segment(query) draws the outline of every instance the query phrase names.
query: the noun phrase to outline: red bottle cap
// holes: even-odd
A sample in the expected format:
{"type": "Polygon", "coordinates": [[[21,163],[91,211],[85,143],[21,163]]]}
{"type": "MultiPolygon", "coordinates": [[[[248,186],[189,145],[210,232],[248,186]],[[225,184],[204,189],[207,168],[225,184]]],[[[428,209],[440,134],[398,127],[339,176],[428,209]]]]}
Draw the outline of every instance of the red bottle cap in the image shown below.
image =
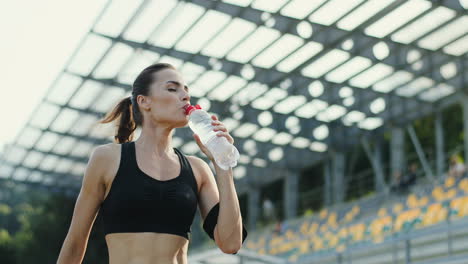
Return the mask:
{"type": "Polygon", "coordinates": [[[186,110],[185,114],[186,112],[186,115],[188,115],[193,111],[197,109],[201,109],[201,106],[197,104],[198,105],[192,106],[194,105],[190,105],[184,109],[186,110]]]}

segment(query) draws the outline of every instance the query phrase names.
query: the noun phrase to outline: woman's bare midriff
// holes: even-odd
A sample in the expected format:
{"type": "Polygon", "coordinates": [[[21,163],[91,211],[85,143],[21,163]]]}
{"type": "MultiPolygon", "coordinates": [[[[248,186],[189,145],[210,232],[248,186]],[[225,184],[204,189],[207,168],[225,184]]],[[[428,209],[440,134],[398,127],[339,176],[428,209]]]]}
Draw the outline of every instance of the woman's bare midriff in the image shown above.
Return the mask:
{"type": "MultiPolygon", "coordinates": [[[[107,234],[105,237],[109,253],[109,264],[152,264],[156,263],[161,264],[187,264],[187,256],[189,241],[185,238],[177,235],[161,233],[155,233],[146,232],[142,233],[115,233],[107,234]]],[[[104,199],[108,196],[113,181],[118,169],[120,160],[121,146],[116,144],[111,144],[113,151],[113,162],[107,165],[108,171],[104,177],[105,187],[105,192],[104,199]]]]}
{"type": "Polygon", "coordinates": [[[109,253],[109,264],[152,264],[156,263],[161,264],[187,264],[187,253],[189,241],[183,237],[175,235],[162,233],[152,233],[146,232],[144,233],[113,233],[105,235],[109,253]]]}

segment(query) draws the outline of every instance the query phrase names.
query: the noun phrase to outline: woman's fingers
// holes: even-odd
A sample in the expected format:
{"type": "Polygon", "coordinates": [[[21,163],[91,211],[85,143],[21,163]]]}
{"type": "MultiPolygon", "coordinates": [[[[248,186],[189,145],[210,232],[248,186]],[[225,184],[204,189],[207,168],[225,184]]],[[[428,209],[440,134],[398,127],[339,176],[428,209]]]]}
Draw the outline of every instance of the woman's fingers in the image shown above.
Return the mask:
{"type": "Polygon", "coordinates": [[[193,134],[194,139],[195,139],[197,144],[202,152],[206,155],[208,159],[213,160],[213,157],[211,153],[201,141],[200,137],[196,134],[193,134]]]}
{"type": "Polygon", "coordinates": [[[224,124],[219,121],[215,120],[214,121],[213,119],[212,124],[214,127],[214,131],[221,131],[228,132],[226,126],[225,128],[224,124]]]}
{"type": "Polygon", "coordinates": [[[227,132],[227,130],[225,126],[221,125],[217,126],[215,126],[214,129],[214,131],[222,131],[227,132]]]}
{"type": "Polygon", "coordinates": [[[218,131],[217,136],[221,137],[219,136],[223,136],[226,137],[228,141],[232,144],[234,143],[234,140],[230,134],[226,132],[219,132],[218,131]]]}
{"type": "Polygon", "coordinates": [[[194,139],[195,139],[197,144],[200,145],[200,140],[197,134],[193,134],[194,139]]]}
{"type": "Polygon", "coordinates": [[[232,144],[234,143],[234,139],[233,138],[229,133],[227,129],[224,125],[223,123],[218,120],[217,116],[213,115],[212,114],[212,119],[213,119],[211,124],[214,126],[214,131],[219,131],[217,134],[217,136],[222,136],[226,137],[228,141],[232,144]]]}

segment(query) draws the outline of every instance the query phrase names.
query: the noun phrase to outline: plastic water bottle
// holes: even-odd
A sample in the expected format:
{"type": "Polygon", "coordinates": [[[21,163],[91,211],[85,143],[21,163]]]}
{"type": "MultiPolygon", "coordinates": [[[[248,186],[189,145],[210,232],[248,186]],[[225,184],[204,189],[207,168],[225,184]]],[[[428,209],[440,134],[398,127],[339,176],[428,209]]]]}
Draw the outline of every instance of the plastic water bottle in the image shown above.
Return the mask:
{"type": "Polygon", "coordinates": [[[198,105],[193,106],[191,105],[185,108],[187,115],[189,115],[189,126],[193,132],[199,135],[201,141],[210,151],[217,165],[223,170],[227,170],[231,167],[235,167],[239,158],[239,153],[236,147],[232,144],[224,137],[217,137],[217,131],[213,131],[214,126],[211,124],[212,120],[211,116],[198,105]]]}

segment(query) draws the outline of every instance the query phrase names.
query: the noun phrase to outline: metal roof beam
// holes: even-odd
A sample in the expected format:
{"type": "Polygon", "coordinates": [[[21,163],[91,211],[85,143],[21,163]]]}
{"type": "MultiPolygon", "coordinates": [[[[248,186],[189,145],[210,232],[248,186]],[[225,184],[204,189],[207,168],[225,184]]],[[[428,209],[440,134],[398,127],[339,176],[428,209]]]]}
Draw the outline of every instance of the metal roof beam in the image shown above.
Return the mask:
{"type": "MultiPolygon", "coordinates": [[[[327,80],[324,76],[317,78],[311,78],[303,75],[298,72],[289,73],[283,72],[273,69],[265,69],[252,65],[252,67],[257,73],[262,72],[265,74],[258,74],[249,82],[257,82],[268,85],[272,87],[277,85],[271,85],[271,81],[280,78],[290,78],[293,83],[292,86],[299,87],[303,87],[316,80],[320,80],[324,85],[326,87],[341,85],[350,87],[353,91],[366,97],[386,96],[388,94],[370,89],[364,89],[354,86],[347,81],[342,83],[335,83],[327,80]]],[[[211,57],[199,54],[193,54],[181,51],[149,45],[150,44],[136,42],[118,37],[112,37],[101,34],[95,33],[100,36],[111,39],[113,41],[123,43],[137,49],[142,49],[152,51],[161,54],[165,54],[184,61],[189,61],[193,63],[204,67],[208,70],[212,68],[210,61],[211,57]]],[[[243,78],[241,74],[241,70],[244,64],[222,58],[217,60],[222,64],[221,71],[229,75],[233,75],[243,78]]],[[[401,66],[400,62],[388,57],[389,63],[383,62],[395,68],[401,66]]],[[[418,100],[394,95],[405,101],[418,100]]],[[[372,58],[372,62],[376,63],[380,62],[376,58],[372,58]]],[[[423,101],[418,101],[421,103],[428,103],[423,101]]],[[[351,54],[354,55],[362,55],[360,54],[351,54]]]]}
{"type": "MultiPolygon", "coordinates": [[[[393,41],[389,38],[379,38],[363,34],[360,30],[349,31],[341,29],[336,26],[336,23],[328,26],[312,22],[306,19],[301,20],[292,17],[284,16],[278,13],[274,13],[270,15],[275,20],[275,24],[272,28],[284,33],[292,34],[301,37],[295,27],[290,27],[287,25],[296,25],[303,21],[306,21],[311,24],[317,34],[313,34],[308,40],[312,40],[321,43],[326,46],[342,36],[352,33],[354,38],[359,39],[361,43],[366,43],[371,42],[376,43],[384,40],[387,44],[394,45],[400,48],[410,47],[421,52],[425,51],[439,54],[441,56],[446,57],[457,58],[455,56],[441,52],[435,52],[418,46],[414,44],[408,45],[393,41]]],[[[210,9],[216,11],[251,22],[257,25],[263,25],[262,14],[266,12],[247,6],[246,8],[223,2],[216,7],[210,9]],[[245,9],[241,16],[236,16],[240,9],[245,9]]],[[[190,2],[209,9],[209,6],[212,1],[208,0],[191,0],[190,2]]],[[[456,0],[447,0],[443,2],[443,4],[436,0],[432,0],[434,7],[444,5],[448,5],[448,2],[459,2],[456,0]]],[[[406,1],[395,1],[388,12],[385,12],[381,15],[385,15],[406,1]]],[[[458,13],[458,16],[462,15],[467,11],[462,8],[458,8],[454,10],[458,13]]],[[[374,22],[384,16],[376,16],[376,20],[372,18],[368,20],[374,22]]],[[[366,54],[367,55],[370,60],[375,58],[366,54]]],[[[364,22],[366,26],[372,23],[364,22]]],[[[361,24],[358,28],[364,28],[361,24]]],[[[452,3],[451,6],[458,6],[452,3]]]]}

